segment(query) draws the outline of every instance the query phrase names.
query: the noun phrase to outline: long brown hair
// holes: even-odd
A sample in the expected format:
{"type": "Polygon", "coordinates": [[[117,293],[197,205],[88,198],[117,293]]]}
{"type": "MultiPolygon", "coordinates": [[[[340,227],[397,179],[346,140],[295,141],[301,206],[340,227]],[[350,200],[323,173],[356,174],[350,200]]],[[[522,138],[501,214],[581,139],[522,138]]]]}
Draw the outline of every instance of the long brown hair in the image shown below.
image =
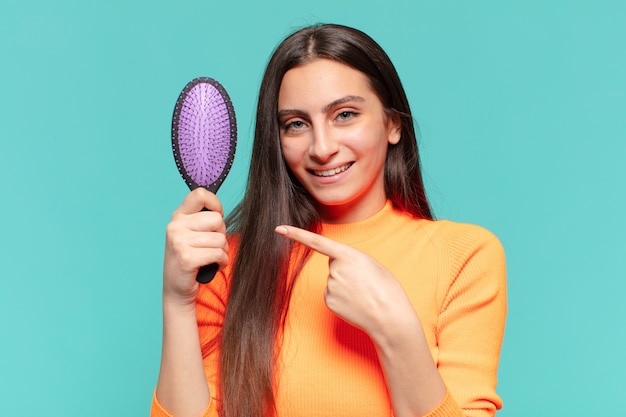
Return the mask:
{"type": "Polygon", "coordinates": [[[230,232],[239,236],[239,249],[234,264],[226,314],[221,336],[220,366],[219,370],[221,395],[220,415],[224,417],[258,417],[274,414],[273,376],[276,353],[275,348],[288,307],[293,280],[308,255],[307,251],[297,254],[297,262],[290,262],[292,243],[274,233],[276,225],[287,224],[318,231],[319,219],[312,198],[289,172],[281,153],[277,112],[278,93],[284,74],[290,69],[319,58],[331,59],[349,66],[365,74],[388,115],[400,118],[402,126],[401,139],[397,145],[389,145],[385,167],[385,192],[395,206],[419,218],[432,218],[421,176],[415,130],[407,98],[394,66],[380,46],[367,35],[355,29],[338,25],[315,25],[300,30],[287,37],[275,50],[267,66],[259,92],[255,133],[247,188],[244,198],[227,219],[230,232]]]}

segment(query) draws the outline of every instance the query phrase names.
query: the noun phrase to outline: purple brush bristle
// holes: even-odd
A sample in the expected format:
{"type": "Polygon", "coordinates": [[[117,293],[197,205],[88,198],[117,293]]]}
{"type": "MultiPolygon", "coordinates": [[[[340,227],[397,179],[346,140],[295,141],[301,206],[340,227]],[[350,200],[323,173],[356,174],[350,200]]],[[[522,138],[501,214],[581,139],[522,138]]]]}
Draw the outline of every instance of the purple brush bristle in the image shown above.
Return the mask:
{"type": "Polygon", "coordinates": [[[223,182],[233,162],[236,140],[236,123],[233,106],[224,88],[216,81],[210,78],[203,77],[192,80],[184,89],[176,103],[172,125],[172,142],[175,159],[179,170],[188,185],[192,189],[202,186],[215,193],[223,182]]]}
{"type": "MultiPolygon", "coordinates": [[[[236,147],[237,130],[234,109],[228,95],[223,87],[214,79],[202,77],[190,81],[182,91],[176,103],[172,121],[172,147],[178,170],[191,190],[202,186],[215,194],[218,190],[231,168],[236,147]]],[[[216,274],[218,267],[217,263],[200,267],[196,280],[202,283],[209,283],[216,274]]]]}

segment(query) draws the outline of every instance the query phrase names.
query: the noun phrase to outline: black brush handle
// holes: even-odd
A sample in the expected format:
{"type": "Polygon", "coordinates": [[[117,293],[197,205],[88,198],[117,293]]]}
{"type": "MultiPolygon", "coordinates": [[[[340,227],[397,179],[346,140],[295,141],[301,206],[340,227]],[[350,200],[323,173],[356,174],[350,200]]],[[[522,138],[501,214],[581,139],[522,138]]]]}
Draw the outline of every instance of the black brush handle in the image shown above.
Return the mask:
{"type": "MultiPolygon", "coordinates": [[[[198,283],[205,284],[210,283],[214,278],[219,267],[218,263],[214,263],[200,267],[196,279],[198,283]]],[[[203,208],[202,211],[211,211],[206,208],[203,208]]],[[[216,192],[211,190],[210,190],[212,192],[216,192]]]]}
{"type": "Polygon", "coordinates": [[[213,264],[202,266],[199,270],[196,279],[200,284],[206,284],[212,281],[215,276],[218,269],[218,263],[211,263],[213,264]]]}

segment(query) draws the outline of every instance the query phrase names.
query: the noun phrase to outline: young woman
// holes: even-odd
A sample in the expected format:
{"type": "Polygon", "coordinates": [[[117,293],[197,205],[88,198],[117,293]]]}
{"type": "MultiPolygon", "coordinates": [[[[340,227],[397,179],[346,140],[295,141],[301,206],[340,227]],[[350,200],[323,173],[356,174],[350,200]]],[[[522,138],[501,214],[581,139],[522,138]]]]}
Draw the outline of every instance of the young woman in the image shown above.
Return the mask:
{"type": "Polygon", "coordinates": [[[164,265],[162,362],[151,416],[223,416],[227,417],[288,416],[491,416],[503,405],[495,390],[506,309],[504,253],[496,237],[476,226],[433,220],[422,181],[412,116],[402,85],[386,53],[370,38],[358,30],[336,25],[306,27],[281,42],[268,64],[260,90],[250,172],[245,197],[227,221],[230,230],[227,236],[219,199],[204,189],[193,190],[174,213],[168,226],[164,265]],[[210,284],[199,286],[195,279],[198,267],[215,262],[222,268],[210,284]]]}

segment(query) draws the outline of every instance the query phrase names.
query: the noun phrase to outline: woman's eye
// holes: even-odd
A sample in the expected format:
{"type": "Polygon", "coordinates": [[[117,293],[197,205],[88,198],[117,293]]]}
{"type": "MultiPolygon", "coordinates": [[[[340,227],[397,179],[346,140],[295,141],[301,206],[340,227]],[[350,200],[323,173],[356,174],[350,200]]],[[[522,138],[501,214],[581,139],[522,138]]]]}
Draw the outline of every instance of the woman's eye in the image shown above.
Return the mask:
{"type": "Polygon", "coordinates": [[[342,111],[337,115],[337,119],[340,120],[348,120],[356,115],[355,114],[355,113],[351,111],[342,111]]]}
{"type": "Polygon", "coordinates": [[[298,120],[294,121],[288,122],[283,125],[283,130],[286,131],[293,131],[303,129],[305,126],[304,122],[300,121],[301,120],[298,120]]]}

